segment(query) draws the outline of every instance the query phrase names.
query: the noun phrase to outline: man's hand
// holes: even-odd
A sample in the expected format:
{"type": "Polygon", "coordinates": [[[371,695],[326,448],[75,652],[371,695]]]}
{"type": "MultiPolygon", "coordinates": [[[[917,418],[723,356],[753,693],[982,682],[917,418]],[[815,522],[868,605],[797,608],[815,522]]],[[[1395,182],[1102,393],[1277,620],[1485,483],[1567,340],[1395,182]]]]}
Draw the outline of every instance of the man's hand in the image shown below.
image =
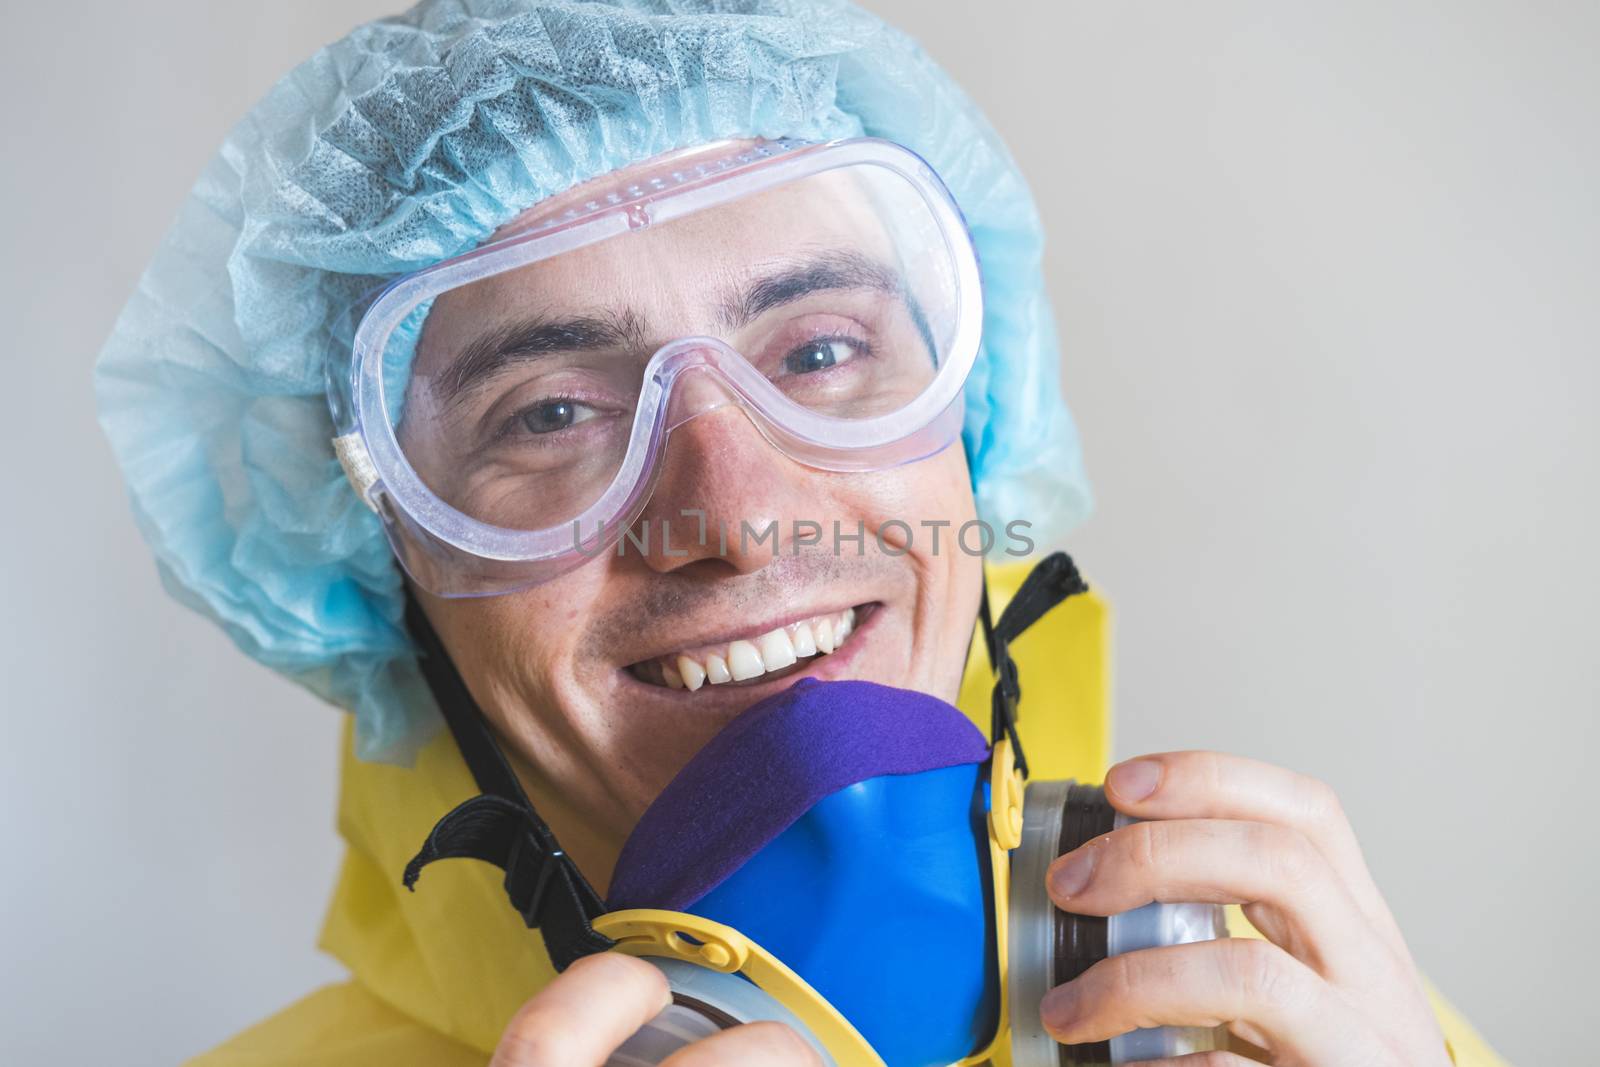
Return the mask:
{"type": "MultiPolygon", "coordinates": [[[[645,962],[613,951],[580,959],[525,1004],[505,1029],[489,1067],[600,1067],[620,1045],[671,1002],[668,983],[661,971],[645,962]]],[[[736,1026],[681,1049],[664,1060],[661,1067],[718,1067],[759,1063],[773,1067],[821,1067],[815,1051],[789,1027],[771,1021],[736,1026]]]]}
{"type": "Polygon", "coordinates": [[[1112,915],[1155,901],[1237,904],[1267,940],[1233,939],[1138,951],[1101,961],[1045,997],[1040,1010],[1046,1030],[1064,1044],[1100,1041],[1140,1026],[1223,1026],[1256,1048],[1162,1062],[1194,1067],[1244,1067],[1251,1059],[1287,1067],[1448,1067],[1449,1057],[1414,963],[1360,853],[1355,836],[1332,790],[1319,781],[1259,762],[1207,751],[1150,755],[1118,764],[1107,774],[1106,793],[1116,809],[1145,821],[1106,834],[1055,860],[1048,874],[1050,896],[1061,909],[1084,915],[1112,915]]]}

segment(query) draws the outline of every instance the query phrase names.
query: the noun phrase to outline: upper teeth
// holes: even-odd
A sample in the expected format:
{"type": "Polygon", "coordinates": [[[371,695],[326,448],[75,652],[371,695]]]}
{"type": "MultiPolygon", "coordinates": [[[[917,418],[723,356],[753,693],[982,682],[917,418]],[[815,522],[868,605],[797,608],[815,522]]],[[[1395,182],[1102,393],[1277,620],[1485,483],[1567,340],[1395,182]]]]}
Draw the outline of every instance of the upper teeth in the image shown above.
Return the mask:
{"type": "Polygon", "coordinates": [[[696,690],[706,683],[717,684],[750,679],[791,666],[801,658],[834,652],[844,641],[855,627],[855,609],[849,608],[841,612],[818,616],[772,630],[753,638],[736,640],[726,645],[677,653],[656,659],[663,682],[670,688],[696,690]]]}

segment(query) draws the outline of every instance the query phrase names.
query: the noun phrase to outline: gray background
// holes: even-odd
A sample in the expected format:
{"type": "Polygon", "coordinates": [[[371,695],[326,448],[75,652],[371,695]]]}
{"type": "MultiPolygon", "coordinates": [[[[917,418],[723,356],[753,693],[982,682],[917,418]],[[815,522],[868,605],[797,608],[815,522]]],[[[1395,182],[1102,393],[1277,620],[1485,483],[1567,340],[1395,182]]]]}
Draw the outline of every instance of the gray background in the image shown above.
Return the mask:
{"type": "MultiPolygon", "coordinates": [[[[1595,420],[1600,161],[1600,8],[1591,2],[919,3],[874,4],[918,35],[990,111],[1035,184],[1050,234],[1049,274],[1066,341],[1066,386],[1082,424],[1101,506],[1074,549],[1117,606],[1118,752],[1198,745],[1234,750],[1321,775],[1340,788],[1371,862],[1424,966],[1499,1048],[1526,1065],[1590,1061],[1582,1018],[1593,1010],[1597,867],[1590,770],[1600,683],[1596,652],[1600,461],[1595,420]]],[[[312,945],[338,859],[332,824],[337,714],[242,658],[219,632],[166,600],[135,532],[90,405],[92,356],[188,187],[227,129],[294,60],[388,4],[365,0],[233,4],[37,4],[7,13],[0,104],[4,111],[3,254],[5,522],[0,523],[0,675],[3,679],[0,1062],[171,1064],[340,974],[312,945]]]]}

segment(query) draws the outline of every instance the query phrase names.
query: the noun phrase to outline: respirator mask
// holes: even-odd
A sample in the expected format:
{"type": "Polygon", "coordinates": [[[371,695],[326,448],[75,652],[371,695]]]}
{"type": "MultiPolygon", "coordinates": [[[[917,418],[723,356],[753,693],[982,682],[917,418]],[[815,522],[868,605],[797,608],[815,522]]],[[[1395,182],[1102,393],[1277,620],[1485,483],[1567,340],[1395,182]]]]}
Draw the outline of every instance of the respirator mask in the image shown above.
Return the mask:
{"type": "Polygon", "coordinates": [[[508,806],[488,796],[471,800],[441,822],[406,877],[434,858],[466,854],[504,865],[513,900],[544,933],[559,966],[588,950],[613,949],[646,958],[667,975],[674,1002],[612,1054],[609,1067],[651,1064],[722,1028],[767,1019],[794,1027],[827,1064],[932,1067],[1000,1062],[1020,1067],[1120,1063],[1225,1048],[1221,1031],[1169,1027],[1139,1030],[1093,1045],[1061,1046],[1042,1030],[1038,1007],[1045,993],[1111,955],[1227,935],[1221,907],[1158,902],[1108,919],[1061,912],[1046,895],[1046,870],[1055,858],[1130,821],[1112,809],[1100,787],[1067,781],[1025,781],[1015,726],[1020,680],[1006,647],[1024,628],[1083,585],[1067,556],[1056,554],[1036,568],[986,636],[997,675],[990,740],[960,711],[934,696],[860,681],[801,681],[743,711],[692,758],[644,813],[618,858],[607,899],[590,898],[574,866],[545,857],[529,894],[527,843],[518,847],[514,821],[486,830],[508,806]],[[561,933],[577,920],[587,947],[561,933]]]}

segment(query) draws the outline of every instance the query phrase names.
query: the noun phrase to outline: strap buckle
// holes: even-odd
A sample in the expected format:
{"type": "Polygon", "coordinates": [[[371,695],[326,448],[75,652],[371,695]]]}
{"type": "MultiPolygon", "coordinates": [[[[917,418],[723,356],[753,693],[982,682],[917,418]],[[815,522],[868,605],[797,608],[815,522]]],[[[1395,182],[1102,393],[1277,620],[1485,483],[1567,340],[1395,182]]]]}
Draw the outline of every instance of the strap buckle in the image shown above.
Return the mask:
{"type": "Polygon", "coordinates": [[[1019,672],[1009,650],[1009,644],[1044,615],[1067,599],[1087,591],[1088,587],[1070,556],[1059,551],[1051,554],[1034,567],[1005,608],[997,622],[992,619],[986,582],[982,595],[981,614],[988,656],[996,678],[991,697],[991,746],[1007,739],[1018,771],[1025,779],[1030,773],[1017,728],[1021,690],[1019,672]]]}
{"type": "Polygon", "coordinates": [[[533,840],[531,833],[516,834],[512,840],[504,867],[505,875],[503,883],[512,904],[530,928],[539,927],[550,883],[558,865],[568,858],[563,850],[545,851],[533,840]]]}

